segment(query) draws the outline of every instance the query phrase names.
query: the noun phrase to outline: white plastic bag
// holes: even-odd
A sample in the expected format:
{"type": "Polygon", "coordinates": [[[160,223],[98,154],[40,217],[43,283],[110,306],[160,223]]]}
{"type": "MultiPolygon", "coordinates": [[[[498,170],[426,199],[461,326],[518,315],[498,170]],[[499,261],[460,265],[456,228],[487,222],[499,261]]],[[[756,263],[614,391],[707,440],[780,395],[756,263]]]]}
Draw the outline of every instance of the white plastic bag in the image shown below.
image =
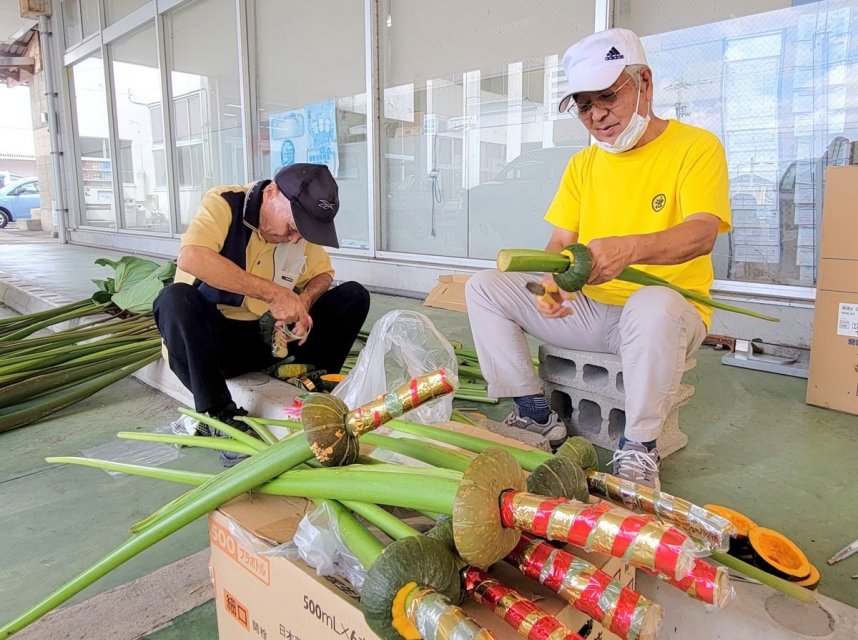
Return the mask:
{"type": "Polygon", "coordinates": [[[340,533],[336,516],[331,514],[328,506],[323,503],[302,518],[291,543],[282,546],[281,554],[293,560],[299,557],[308,565],[314,568],[319,576],[333,576],[346,580],[359,592],[366,575],[365,569],[343,541],[340,533]]]}
{"type": "MultiPolygon", "coordinates": [[[[332,394],[340,399],[351,409],[371,401],[415,377],[442,368],[457,375],[457,362],[453,346],[435,327],[429,318],[417,312],[404,310],[395,310],[384,315],[375,324],[363,349],[359,354],[356,364],[345,380],[336,387],[332,394]]],[[[448,421],[452,414],[452,393],[421,406],[407,414],[407,420],[426,424],[448,421]]]]}

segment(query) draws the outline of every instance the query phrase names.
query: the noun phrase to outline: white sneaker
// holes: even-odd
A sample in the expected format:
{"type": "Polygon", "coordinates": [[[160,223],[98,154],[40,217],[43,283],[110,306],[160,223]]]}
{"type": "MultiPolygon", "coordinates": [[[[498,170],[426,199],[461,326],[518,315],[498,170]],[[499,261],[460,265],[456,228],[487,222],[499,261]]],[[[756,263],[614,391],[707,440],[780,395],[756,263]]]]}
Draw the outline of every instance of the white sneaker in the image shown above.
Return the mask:
{"type": "Polygon", "coordinates": [[[542,435],[547,439],[552,450],[558,448],[568,437],[568,433],[565,425],[559,418],[558,414],[553,411],[550,412],[549,417],[546,423],[539,423],[530,418],[521,416],[517,405],[514,405],[513,409],[509,415],[504,419],[504,424],[542,435]]]}
{"type": "Polygon", "coordinates": [[[659,469],[660,456],[657,449],[648,451],[644,445],[632,442],[627,440],[623,448],[616,450],[611,461],[613,475],[651,488],[656,490],[660,490],[659,469]]]}

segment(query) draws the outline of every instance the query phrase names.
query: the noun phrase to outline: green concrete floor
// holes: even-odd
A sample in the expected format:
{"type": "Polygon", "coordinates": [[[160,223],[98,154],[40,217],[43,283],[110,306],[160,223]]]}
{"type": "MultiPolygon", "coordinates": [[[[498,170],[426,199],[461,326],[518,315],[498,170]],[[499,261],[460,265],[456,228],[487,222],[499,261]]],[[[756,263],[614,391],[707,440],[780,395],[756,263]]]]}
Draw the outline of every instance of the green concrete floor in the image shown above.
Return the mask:
{"type": "MultiPolygon", "coordinates": [[[[699,503],[722,503],[745,513],[758,523],[781,531],[799,544],[822,573],[821,593],[858,607],[858,555],[831,567],[824,560],[858,535],[858,510],[854,437],[858,431],[858,418],[805,405],[805,380],[720,365],[720,352],[705,348],[698,354],[698,367],[686,374],[684,381],[697,387],[695,396],[680,412],[680,424],[689,437],[689,446],[662,462],[663,489],[699,503]]],[[[133,380],[123,380],[86,401],[36,425],[0,435],[0,537],[4,542],[0,556],[5,578],[0,583],[0,621],[12,617],[125,539],[128,526],[181,492],[179,487],[141,478],[113,477],[93,469],[51,466],[43,461],[48,455],[79,455],[80,450],[113,441],[116,431],[161,429],[176,417],[175,401],[133,380]]],[[[0,232],[0,270],[43,284],[76,300],[92,292],[89,279],[106,275],[91,262],[100,256],[117,257],[115,253],[99,249],[34,243],[4,244],[0,232]]],[[[205,547],[209,543],[202,520],[152,548],[80,595],[76,601],[144,574],[205,547]]],[[[428,315],[446,337],[472,343],[466,315],[422,306],[419,300],[375,294],[366,328],[387,311],[399,308],[418,310],[428,315]]],[[[216,627],[211,603],[196,609],[146,637],[152,640],[216,638],[216,627]]],[[[213,472],[220,468],[211,452],[183,450],[183,457],[169,464],[178,468],[213,472]]],[[[484,409],[488,416],[500,419],[508,409],[508,403],[484,409]]]]}

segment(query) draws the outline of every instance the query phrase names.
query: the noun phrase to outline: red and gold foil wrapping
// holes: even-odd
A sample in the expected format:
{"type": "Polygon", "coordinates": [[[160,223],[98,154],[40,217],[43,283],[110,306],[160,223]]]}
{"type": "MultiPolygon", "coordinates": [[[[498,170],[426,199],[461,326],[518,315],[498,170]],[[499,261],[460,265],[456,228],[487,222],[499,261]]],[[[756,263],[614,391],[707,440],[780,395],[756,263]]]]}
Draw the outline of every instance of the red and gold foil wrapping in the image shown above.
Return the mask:
{"type": "Polygon", "coordinates": [[[655,637],[661,624],[663,613],[660,606],[629,588],[622,586],[608,574],[586,561],[525,533],[519,543],[507,559],[526,576],[539,582],[560,595],[566,602],[587,615],[615,634],[627,640],[649,640],[655,637]]]}
{"type": "Polygon", "coordinates": [[[621,502],[628,510],[651,514],[663,521],[670,522],[710,549],[726,552],[729,546],[730,537],[736,535],[736,528],[731,522],[719,515],[683,499],[606,473],[590,471],[587,476],[588,487],[591,494],[616,502],[621,502]]]}
{"type": "Polygon", "coordinates": [[[705,560],[697,558],[690,574],[681,580],[673,580],[667,579],[663,576],[659,576],[670,584],[684,591],[689,597],[722,609],[734,596],[735,592],[730,582],[729,573],[725,567],[713,565],[705,560]]]}
{"type": "Polygon", "coordinates": [[[498,616],[502,618],[520,635],[531,640],[583,640],[579,634],[563,625],[554,617],[544,612],[533,602],[512,589],[504,585],[485,572],[475,567],[469,567],[464,570],[465,589],[472,598],[485,606],[498,616]]]}
{"type": "Polygon", "coordinates": [[[349,412],[346,416],[346,425],[351,434],[358,437],[367,432],[375,429],[386,422],[402,415],[426,402],[455,391],[459,383],[455,375],[443,369],[439,369],[433,372],[417,377],[371,402],[349,412]]]}
{"type": "Polygon", "coordinates": [[[506,491],[501,498],[501,519],[504,527],[517,529],[550,540],[558,540],[578,546],[590,551],[596,551],[621,558],[634,566],[655,571],[673,579],[680,580],[689,574],[696,558],[702,551],[686,534],[656,520],[653,516],[634,513],[606,502],[591,505],[563,498],[549,498],[524,492],[506,491]]]}
{"type": "Polygon", "coordinates": [[[424,640],[495,640],[495,636],[489,631],[481,627],[464,613],[461,608],[450,603],[446,597],[432,589],[424,587],[418,587],[409,595],[407,607],[407,615],[409,620],[419,632],[424,640]]]}

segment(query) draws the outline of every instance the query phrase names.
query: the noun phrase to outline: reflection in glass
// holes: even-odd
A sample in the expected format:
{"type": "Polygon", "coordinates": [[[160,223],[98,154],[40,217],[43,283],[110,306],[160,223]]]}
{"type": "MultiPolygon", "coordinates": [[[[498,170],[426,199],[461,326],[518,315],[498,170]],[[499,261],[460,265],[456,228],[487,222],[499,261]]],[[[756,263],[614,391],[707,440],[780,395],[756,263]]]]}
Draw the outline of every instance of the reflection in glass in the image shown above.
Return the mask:
{"type": "Polygon", "coordinates": [[[82,38],[80,11],[80,6],[78,0],[65,0],[62,5],[62,17],[65,40],[65,45],[67,49],[72,47],[80,42],[82,38]]]}
{"type": "MultiPolygon", "coordinates": [[[[858,26],[858,2],[853,0],[814,3],[660,33],[643,38],[655,79],[654,112],[704,127],[720,137],[725,147],[730,172],[733,231],[718,238],[714,256],[716,278],[765,283],[811,286],[816,284],[819,240],[822,223],[825,167],[857,162],[852,149],[858,133],[858,112],[851,108],[858,82],[844,71],[852,35],[858,26]]],[[[673,0],[668,14],[683,14],[689,3],[673,0]]],[[[750,3],[744,10],[753,12],[755,3],[750,3]]],[[[635,21],[622,24],[635,30],[635,21]]]]}
{"type": "Polygon", "coordinates": [[[366,127],[364,1],[360,0],[320,0],[284,3],[280,0],[256,0],[255,5],[255,41],[258,72],[256,76],[259,126],[255,143],[257,178],[270,177],[279,166],[299,162],[320,162],[328,165],[339,185],[340,207],[336,223],[341,248],[368,248],[369,232],[366,127]],[[302,60],[300,67],[286,72],[283,60],[302,60]],[[282,24],[300,24],[302,28],[291,30],[288,38],[283,37],[282,24]]]}
{"type": "Polygon", "coordinates": [[[75,112],[75,131],[79,156],[79,168],[78,175],[80,191],[83,201],[81,224],[100,227],[115,228],[116,224],[113,183],[113,167],[109,143],[109,128],[103,63],[100,51],[74,64],[71,68],[71,81],[73,88],[75,112]]]}
{"type": "Polygon", "coordinates": [[[104,0],[105,16],[105,21],[107,25],[111,25],[140,7],[146,4],[149,0],[104,0]]]}
{"type": "Polygon", "coordinates": [[[170,202],[167,191],[165,168],[163,164],[163,128],[161,100],[161,84],[154,23],[145,27],[110,44],[116,119],[119,138],[119,154],[117,168],[119,172],[122,208],[121,228],[169,233],[170,202]]]}
{"type": "Polygon", "coordinates": [[[501,247],[544,248],[551,228],[541,220],[559,185],[561,174],[573,152],[588,144],[588,133],[576,118],[556,112],[565,81],[559,58],[568,46],[592,31],[594,13],[593,2],[543,1],[533,16],[523,17],[519,6],[484,2],[459,3],[448,0],[429,4],[390,0],[384,2],[383,53],[384,104],[382,138],[382,236],[383,248],[390,251],[468,258],[493,259],[501,247]]]}
{"type": "Polygon", "coordinates": [[[100,30],[100,25],[98,13],[98,0],[81,0],[81,19],[83,30],[84,39],[100,30]]]}
{"type": "MultiPolygon", "coordinates": [[[[241,96],[235,23],[235,4],[229,0],[198,0],[180,6],[167,14],[165,21],[172,58],[171,78],[173,107],[173,134],[176,145],[176,163],[179,192],[179,232],[183,232],[194,215],[203,194],[210,188],[221,185],[240,184],[245,181],[244,144],[241,127],[241,96]]],[[[163,166],[164,160],[155,157],[156,167],[163,166]]]]}

